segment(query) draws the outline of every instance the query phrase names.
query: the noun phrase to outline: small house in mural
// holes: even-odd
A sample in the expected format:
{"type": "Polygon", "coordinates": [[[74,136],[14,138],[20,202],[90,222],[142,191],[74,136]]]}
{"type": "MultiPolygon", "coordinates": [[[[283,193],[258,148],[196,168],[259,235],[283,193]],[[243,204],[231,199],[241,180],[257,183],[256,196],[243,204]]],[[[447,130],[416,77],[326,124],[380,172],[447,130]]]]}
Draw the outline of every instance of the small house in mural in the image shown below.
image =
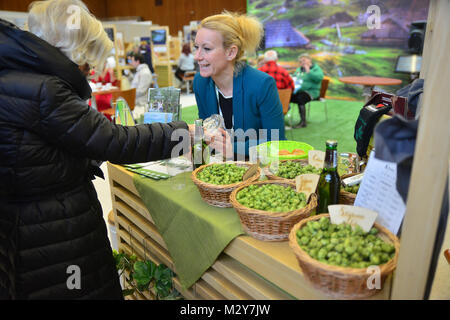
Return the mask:
{"type": "Polygon", "coordinates": [[[389,18],[381,22],[381,25],[379,29],[372,29],[365,32],[360,36],[362,42],[368,45],[380,45],[388,43],[402,45],[406,44],[405,38],[406,39],[408,38],[409,32],[402,24],[397,22],[389,18]]]}
{"type": "Polygon", "coordinates": [[[310,41],[303,33],[299,31],[294,28],[289,20],[273,20],[275,21],[270,21],[265,24],[265,48],[280,47],[304,47],[308,45],[310,41]]]}

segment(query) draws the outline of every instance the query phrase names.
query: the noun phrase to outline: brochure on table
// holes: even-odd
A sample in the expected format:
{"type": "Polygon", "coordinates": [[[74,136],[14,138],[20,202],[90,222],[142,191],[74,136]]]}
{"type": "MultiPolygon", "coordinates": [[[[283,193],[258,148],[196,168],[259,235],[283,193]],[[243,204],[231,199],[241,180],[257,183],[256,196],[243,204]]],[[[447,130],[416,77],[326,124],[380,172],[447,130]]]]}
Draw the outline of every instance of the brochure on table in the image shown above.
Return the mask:
{"type": "Polygon", "coordinates": [[[164,88],[150,88],[148,94],[148,106],[146,111],[144,114],[144,123],[153,123],[155,122],[166,123],[174,121],[178,121],[181,117],[180,112],[180,89],[172,87],[168,87],[164,88]]]}

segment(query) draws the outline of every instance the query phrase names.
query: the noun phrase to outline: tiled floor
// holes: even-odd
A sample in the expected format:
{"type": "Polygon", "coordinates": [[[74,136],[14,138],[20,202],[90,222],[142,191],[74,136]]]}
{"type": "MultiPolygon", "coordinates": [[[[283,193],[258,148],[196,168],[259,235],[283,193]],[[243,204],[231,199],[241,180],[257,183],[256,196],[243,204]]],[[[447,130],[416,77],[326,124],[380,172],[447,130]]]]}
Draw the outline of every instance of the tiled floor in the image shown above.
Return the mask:
{"type": "MultiPolygon", "coordinates": [[[[444,257],[443,253],[445,249],[450,249],[450,231],[449,233],[450,218],[447,225],[447,229],[438,264],[434,282],[430,296],[430,299],[435,299],[450,300],[450,266],[444,257]]],[[[107,215],[112,209],[111,197],[106,163],[103,163],[101,167],[105,175],[105,180],[97,178],[94,182],[95,187],[97,191],[98,197],[101,203],[105,220],[108,226],[108,230],[110,230],[107,221],[107,215]]],[[[187,95],[182,93],[181,100],[182,107],[192,106],[196,104],[194,94],[187,95]]],[[[113,249],[115,246],[115,241],[112,241],[113,249]]]]}

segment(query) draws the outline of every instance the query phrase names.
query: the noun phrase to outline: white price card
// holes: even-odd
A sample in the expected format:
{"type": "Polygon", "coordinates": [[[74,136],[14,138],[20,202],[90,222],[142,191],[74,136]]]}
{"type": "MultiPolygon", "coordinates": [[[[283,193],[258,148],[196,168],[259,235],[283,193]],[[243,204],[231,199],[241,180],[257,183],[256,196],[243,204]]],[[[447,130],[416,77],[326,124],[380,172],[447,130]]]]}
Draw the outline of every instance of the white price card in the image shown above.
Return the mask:
{"type": "Polygon", "coordinates": [[[328,208],[330,215],[330,220],[332,224],[339,224],[344,223],[352,225],[352,227],[359,225],[364,232],[369,232],[373,225],[378,214],[375,211],[364,208],[347,205],[329,205],[328,208]]]}
{"type": "Polygon", "coordinates": [[[310,150],[308,153],[308,163],[313,166],[319,169],[322,169],[324,165],[325,156],[325,152],[318,150],[310,150]]]}
{"type": "Polygon", "coordinates": [[[396,188],[397,169],[397,165],[394,163],[376,159],[373,151],[370,155],[367,166],[364,172],[364,177],[362,181],[354,203],[355,206],[362,207],[376,211],[378,215],[376,222],[390,230],[393,234],[397,234],[405,214],[406,206],[396,188]]]}

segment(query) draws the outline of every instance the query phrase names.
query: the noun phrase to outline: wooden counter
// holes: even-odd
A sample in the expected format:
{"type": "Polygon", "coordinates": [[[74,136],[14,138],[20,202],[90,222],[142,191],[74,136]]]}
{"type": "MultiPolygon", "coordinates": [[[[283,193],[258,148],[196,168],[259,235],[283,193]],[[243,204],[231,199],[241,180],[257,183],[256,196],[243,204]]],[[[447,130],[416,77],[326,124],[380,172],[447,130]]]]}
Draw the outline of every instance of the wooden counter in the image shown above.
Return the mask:
{"type": "MultiPolygon", "coordinates": [[[[176,289],[187,299],[273,299],[277,300],[292,299],[329,299],[325,295],[313,288],[303,276],[293,252],[288,245],[288,241],[280,242],[265,242],[243,235],[234,239],[225,249],[216,261],[202,276],[194,285],[187,290],[183,290],[177,278],[174,279],[176,289]]],[[[140,259],[144,258],[149,259],[158,264],[163,263],[176,273],[172,260],[163,239],[154,224],[150,215],[133,184],[132,173],[119,166],[108,163],[108,170],[119,250],[123,250],[129,253],[135,253],[140,259]]],[[[391,286],[389,276],[382,291],[370,299],[389,299],[391,286]]],[[[144,299],[147,297],[136,294],[135,299],[144,299]]]]}

